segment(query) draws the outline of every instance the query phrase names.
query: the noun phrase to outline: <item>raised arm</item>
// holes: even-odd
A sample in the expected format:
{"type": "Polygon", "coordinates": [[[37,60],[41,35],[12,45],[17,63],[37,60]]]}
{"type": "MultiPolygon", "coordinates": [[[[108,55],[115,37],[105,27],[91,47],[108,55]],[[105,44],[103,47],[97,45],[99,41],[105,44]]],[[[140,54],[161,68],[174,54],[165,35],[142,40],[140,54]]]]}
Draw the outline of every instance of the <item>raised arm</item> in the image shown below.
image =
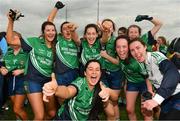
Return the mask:
{"type": "Polygon", "coordinates": [[[152,36],[155,36],[158,31],[159,31],[162,26],[162,22],[156,18],[152,17],[154,18],[151,20],[150,20],[154,25],[152,29],[151,28],[151,32],[152,36]]]}
{"type": "Polygon", "coordinates": [[[21,45],[19,38],[18,40],[17,38],[15,42],[13,38],[13,34],[14,20],[10,17],[11,15],[11,13],[8,13],[7,18],[8,16],[8,23],[6,37],[7,43],[13,45],[21,45]]]}
{"type": "Polygon", "coordinates": [[[158,32],[162,25],[162,22],[156,18],[148,16],[149,15],[138,15],[135,20],[137,22],[139,22],[143,20],[147,20],[154,24],[153,29],[152,27],[151,32],[152,36],[156,36],[154,35],[158,32]]]}
{"type": "Polygon", "coordinates": [[[62,2],[58,1],[55,5],[51,12],[50,13],[48,17],[47,21],[53,22],[55,17],[56,17],[56,15],[59,9],[63,8],[65,6],[62,2]]]}

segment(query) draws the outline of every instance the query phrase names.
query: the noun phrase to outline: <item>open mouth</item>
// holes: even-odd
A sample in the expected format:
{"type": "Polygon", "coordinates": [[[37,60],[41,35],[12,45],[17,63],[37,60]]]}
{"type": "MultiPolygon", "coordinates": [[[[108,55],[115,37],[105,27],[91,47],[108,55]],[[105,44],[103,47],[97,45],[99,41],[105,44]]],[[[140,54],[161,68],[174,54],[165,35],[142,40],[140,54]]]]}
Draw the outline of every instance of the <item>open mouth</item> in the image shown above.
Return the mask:
{"type": "Polygon", "coordinates": [[[98,80],[97,76],[91,76],[91,81],[92,83],[96,83],[98,80]]]}

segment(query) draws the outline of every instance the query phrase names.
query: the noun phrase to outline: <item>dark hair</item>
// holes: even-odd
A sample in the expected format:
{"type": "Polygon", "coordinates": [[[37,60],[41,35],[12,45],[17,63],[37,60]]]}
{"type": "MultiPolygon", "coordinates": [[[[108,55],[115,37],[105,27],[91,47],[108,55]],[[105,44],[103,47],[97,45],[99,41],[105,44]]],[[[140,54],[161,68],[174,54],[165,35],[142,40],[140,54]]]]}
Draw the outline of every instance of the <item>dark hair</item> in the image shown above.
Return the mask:
{"type": "Polygon", "coordinates": [[[98,26],[95,24],[89,24],[87,25],[86,26],[84,31],[84,35],[87,33],[87,29],[92,27],[93,28],[95,29],[98,34],[98,26]]]}
{"type": "Polygon", "coordinates": [[[92,59],[88,61],[87,62],[84,67],[84,70],[85,72],[90,63],[95,62],[99,64],[100,65],[100,69],[101,71],[101,67],[102,67],[99,61],[94,59],[92,59]]]}
{"type": "Polygon", "coordinates": [[[71,22],[66,21],[62,23],[60,27],[60,31],[62,34],[62,29],[64,25],[69,23],[71,22]]]}
{"type": "Polygon", "coordinates": [[[54,25],[55,24],[49,21],[45,21],[42,25],[41,28],[42,36],[40,37],[44,37],[43,34],[44,36],[44,31],[46,26],[49,25],[50,25],[54,26],[56,34],[54,39],[51,44],[52,49],[53,53],[53,60],[55,60],[56,52],[56,47],[55,47],[57,40],[57,33],[56,26],[54,25]]]}
{"type": "Polygon", "coordinates": [[[132,24],[134,25],[130,25],[129,28],[128,26],[127,33],[129,37],[129,29],[132,28],[138,28],[139,34],[140,35],[141,35],[141,31],[142,31],[140,27],[138,25],[132,24]]]}
{"type": "Polygon", "coordinates": [[[118,30],[118,34],[119,36],[119,31],[120,31],[125,35],[127,35],[127,28],[125,27],[120,27],[118,30]]]}

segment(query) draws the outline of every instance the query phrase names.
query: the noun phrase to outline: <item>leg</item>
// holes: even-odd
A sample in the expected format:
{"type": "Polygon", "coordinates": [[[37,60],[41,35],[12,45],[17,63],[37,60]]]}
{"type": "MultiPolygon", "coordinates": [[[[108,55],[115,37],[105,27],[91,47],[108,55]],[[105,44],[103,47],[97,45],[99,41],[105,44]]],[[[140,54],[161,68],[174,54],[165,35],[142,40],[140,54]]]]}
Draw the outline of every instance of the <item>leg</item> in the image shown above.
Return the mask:
{"type": "Polygon", "coordinates": [[[43,102],[42,93],[38,92],[39,93],[35,93],[27,94],[27,96],[28,98],[34,114],[34,120],[43,120],[44,118],[44,106],[43,102]]]}
{"type": "Polygon", "coordinates": [[[13,109],[16,115],[19,115],[17,116],[21,118],[19,119],[25,120],[29,119],[28,118],[26,111],[24,109],[24,101],[26,97],[25,95],[15,95],[14,102],[14,104],[13,109]]]}
{"type": "Polygon", "coordinates": [[[126,102],[127,100],[126,108],[128,115],[129,120],[133,120],[136,121],[137,119],[135,112],[135,105],[138,94],[138,92],[136,91],[126,91],[126,102]]]}
{"type": "Polygon", "coordinates": [[[55,117],[57,109],[57,103],[54,96],[50,96],[52,97],[49,97],[49,102],[45,103],[46,112],[47,112],[45,116],[46,117],[44,118],[49,120],[53,118],[54,117],[55,117]]]}

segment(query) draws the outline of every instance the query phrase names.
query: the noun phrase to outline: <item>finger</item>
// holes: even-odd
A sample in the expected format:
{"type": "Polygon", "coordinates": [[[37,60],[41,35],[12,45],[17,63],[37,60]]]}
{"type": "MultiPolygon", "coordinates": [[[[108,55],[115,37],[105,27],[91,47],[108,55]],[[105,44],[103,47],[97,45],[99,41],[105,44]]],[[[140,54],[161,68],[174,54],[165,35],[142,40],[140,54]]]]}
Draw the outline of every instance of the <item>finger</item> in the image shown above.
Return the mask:
{"type": "Polygon", "coordinates": [[[45,102],[49,102],[49,101],[46,95],[43,95],[43,101],[45,102]]]}

